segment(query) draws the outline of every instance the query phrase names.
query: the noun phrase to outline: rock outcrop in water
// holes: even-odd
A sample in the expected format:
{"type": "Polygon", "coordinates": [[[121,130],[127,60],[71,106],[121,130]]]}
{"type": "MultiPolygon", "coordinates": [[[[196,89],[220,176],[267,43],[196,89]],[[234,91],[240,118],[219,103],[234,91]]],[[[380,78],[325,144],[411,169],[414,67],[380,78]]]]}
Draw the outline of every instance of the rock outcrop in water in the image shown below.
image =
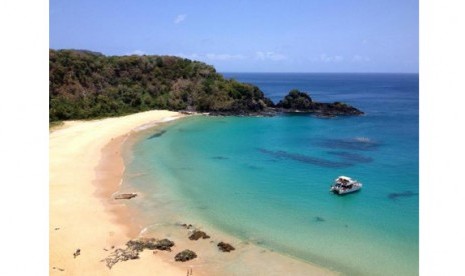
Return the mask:
{"type": "Polygon", "coordinates": [[[322,103],[314,102],[308,94],[295,89],[289,92],[287,96],[276,105],[276,108],[282,112],[291,113],[311,113],[322,116],[354,115],[361,115],[365,113],[356,108],[341,102],[327,103],[322,103]]]}
{"type": "MultiPolygon", "coordinates": [[[[272,116],[282,112],[292,113],[303,112],[315,114],[320,116],[357,115],[364,114],[359,110],[341,102],[327,103],[318,103],[313,101],[308,94],[294,89],[276,105],[255,85],[240,82],[233,79],[226,79],[211,66],[204,63],[179,57],[150,55],[138,56],[108,56],[85,50],[51,50],[49,52],[49,122],[74,119],[87,119],[122,115],[156,109],[165,109],[190,112],[205,112],[212,115],[239,116],[272,116]]],[[[151,137],[156,138],[164,133],[159,133],[151,137]]]]}

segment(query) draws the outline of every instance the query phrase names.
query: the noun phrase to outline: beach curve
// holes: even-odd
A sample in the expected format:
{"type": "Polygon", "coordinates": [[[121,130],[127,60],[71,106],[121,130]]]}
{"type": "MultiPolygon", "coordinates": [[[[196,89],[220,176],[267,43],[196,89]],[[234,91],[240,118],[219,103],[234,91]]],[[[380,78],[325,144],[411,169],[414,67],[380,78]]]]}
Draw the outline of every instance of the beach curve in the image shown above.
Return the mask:
{"type": "MultiPolygon", "coordinates": [[[[213,275],[209,272],[225,272],[222,268],[225,263],[215,263],[215,260],[207,261],[202,256],[192,262],[182,263],[174,263],[172,254],[165,252],[154,254],[149,251],[142,252],[139,259],[119,263],[109,270],[102,261],[116,248],[123,248],[127,241],[140,236],[140,224],[134,221],[137,216],[133,215],[124,203],[113,200],[112,195],[119,190],[124,169],[124,165],[121,148],[126,139],[132,134],[184,116],[180,113],[168,111],[149,111],[121,117],[89,121],[70,121],[50,133],[49,143],[50,181],[50,202],[49,257],[50,275],[125,275],[131,274],[140,275],[185,275],[193,266],[195,275],[213,275]],[[80,254],[74,258],[73,253],[79,249],[80,254]]],[[[267,261],[263,262],[263,249],[253,245],[241,245],[240,261],[245,269],[242,273],[260,275],[264,272],[268,275],[278,275],[285,271],[293,275],[337,275],[337,272],[270,251],[266,250],[267,261]]],[[[175,240],[176,245],[187,246],[206,257],[216,254],[210,244],[206,242],[192,244],[182,240],[175,240]]],[[[227,234],[210,229],[217,238],[223,238],[236,244],[241,244],[240,240],[227,234]]],[[[226,263],[232,261],[235,257],[228,254],[225,258],[226,263]]]]}
{"type": "Polygon", "coordinates": [[[97,190],[94,182],[96,178],[96,169],[100,161],[103,148],[112,140],[129,133],[136,127],[165,121],[183,116],[179,113],[168,111],[149,111],[121,117],[87,121],[70,121],[58,129],[50,133],[49,140],[49,263],[50,275],[156,275],[185,275],[185,270],[167,262],[156,256],[147,256],[149,252],[143,252],[140,259],[120,263],[110,270],[100,261],[109,255],[112,247],[122,247],[131,237],[127,227],[119,222],[97,194],[97,190]],[[72,254],[79,249],[80,254],[76,257],[72,254]]]}

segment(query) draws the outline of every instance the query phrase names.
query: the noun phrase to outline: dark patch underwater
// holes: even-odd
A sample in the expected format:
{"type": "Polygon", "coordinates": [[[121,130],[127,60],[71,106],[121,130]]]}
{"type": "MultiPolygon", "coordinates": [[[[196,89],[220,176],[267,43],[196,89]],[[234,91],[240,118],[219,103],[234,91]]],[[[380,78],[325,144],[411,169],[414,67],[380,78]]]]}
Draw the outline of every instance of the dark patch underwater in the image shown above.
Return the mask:
{"type": "Polygon", "coordinates": [[[354,163],[333,161],[321,158],[312,157],[300,154],[296,154],[283,151],[273,151],[265,149],[260,148],[256,149],[262,153],[266,154],[282,159],[288,159],[300,162],[319,166],[323,167],[336,168],[346,168],[355,164],[354,163]]]}

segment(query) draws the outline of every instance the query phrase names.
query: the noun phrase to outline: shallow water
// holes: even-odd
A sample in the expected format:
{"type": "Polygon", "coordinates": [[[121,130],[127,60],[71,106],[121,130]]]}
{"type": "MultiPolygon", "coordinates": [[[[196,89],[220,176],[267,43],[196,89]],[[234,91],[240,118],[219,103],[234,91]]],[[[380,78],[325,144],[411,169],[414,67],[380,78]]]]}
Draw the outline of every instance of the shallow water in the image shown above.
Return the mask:
{"type": "Polygon", "coordinates": [[[171,227],[174,222],[193,222],[220,230],[239,238],[282,253],[340,271],[348,275],[418,275],[418,75],[367,74],[227,74],[236,79],[256,84],[275,101],[294,87],[309,92],[315,101],[341,101],[354,105],[367,113],[363,116],[323,119],[305,115],[287,115],[268,118],[220,117],[194,117],[167,124],[161,129],[146,132],[131,149],[131,158],[126,158],[127,167],[123,186],[135,188],[143,193],[143,200],[131,202],[133,206],[143,211],[147,218],[157,224],[155,228],[171,227]],[[338,175],[348,175],[362,182],[364,186],[360,192],[340,197],[328,193],[329,185],[338,175]]]}

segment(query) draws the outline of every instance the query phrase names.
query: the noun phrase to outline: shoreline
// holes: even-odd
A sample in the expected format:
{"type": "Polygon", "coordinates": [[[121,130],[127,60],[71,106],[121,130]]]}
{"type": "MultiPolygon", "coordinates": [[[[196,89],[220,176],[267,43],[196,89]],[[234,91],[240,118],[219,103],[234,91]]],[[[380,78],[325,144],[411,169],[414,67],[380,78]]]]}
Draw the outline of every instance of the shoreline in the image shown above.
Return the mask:
{"type": "MultiPolygon", "coordinates": [[[[101,261],[111,253],[111,247],[122,248],[126,242],[139,236],[142,228],[148,225],[135,210],[131,210],[124,200],[114,200],[111,196],[120,190],[125,167],[122,153],[129,136],[136,135],[145,129],[152,129],[161,123],[184,116],[176,112],[160,111],[150,111],[117,118],[112,118],[86,122],[67,122],[64,127],[55,131],[60,133],[50,133],[50,274],[59,275],[64,273],[51,267],[64,269],[67,275],[77,275],[87,272],[102,275],[114,274],[125,275],[132,273],[139,275],[152,275],[157,272],[163,275],[186,275],[186,269],[194,267],[193,274],[198,275],[213,275],[219,272],[223,272],[223,265],[233,263],[237,257],[246,265],[243,273],[251,272],[247,268],[269,275],[288,273],[296,275],[308,274],[315,275],[334,275],[339,273],[331,270],[262,248],[257,245],[242,242],[239,238],[221,232],[216,229],[202,229],[212,236],[212,240],[188,241],[187,236],[187,230],[179,226],[173,230],[172,238],[176,245],[174,252],[156,251],[157,255],[147,250],[140,254],[140,259],[117,263],[110,271],[101,261]],[[90,125],[90,132],[102,121],[125,125],[116,131],[108,131],[93,149],[93,160],[89,166],[94,168],[86,175],[94,175],[90,183],[82,183],[92,195],[93,206],[105,220],[100,222],[96,225],[82,220],[78,221],[80,229],[74,229],[72,237],[81,232],[80,239],[82,243],[87,242],[86,246],[76,247],[81,249],[81,255],[74,259],[72,254],[75,249],[69,249],[72,242],[67,240],[68,255],[64,256],[56,245],[58,241],[63,242],[57,235],[65,232],[66,228],[55,230],[60,220],[60,216],[55,216],[52,201],[57,200],[52,191],[55,181],[53,166],[55,159],[52,149],[55,136],[67,137],[65,132],[70,132],[75,127],[90,125]],[[175,263],[173,259],[175,253],[187,248],[194,250],[200,257],[185,263],[175,263]],[[232,244],[237,248],[235,253],[222,253],[217,250],[213,240],[223,240],[232,244]],[[95,232],[82,233],[82,228],[94,227],[101,230],[99,242],[87,235],[95,232]],[[87,263],[80,262],[89,249],[97,252],[86,258],[87,263]],[[133,120],[129,117],[144,117],[133,120]],[[263,261],[264,254],[266,254],[266,262],[263,261]],[[153,120],[154,114],[157,119],[153,120]]],[[[165,238],[166,233],[154,232],[156,238],[165,238]]],[[[90,142],[98,139],[92,139],[93,133],[85,133],[90,142]]],[[[71,159],[76,163],[81,161],[78,155],[71,159]]],[[[76,210],[75,215],[83,217],[81,210],[76,210]]],[[[133,201],[144,197],[139,194],[133,201]]],[[[76,197],[83,196],[79,193],[76,197]]]]}
{"type": "MultiPolygon", "coordinates": [[[[185,275],[185,270],[166,262],[147,251],[142,252],[139,259],[119,263],[110,270],[101,261],[111,253],[111,248],[121,248],[131,237],[127,222],[120,220],[117,215],[124,213],[124,205],[108,205],[99,195],[107,193],[111,188],[103,191],[96,188],[96,183],[102,175],[103,171],[98,171],[102,155],[102,149],[112,140],[132,132],[135,127],[150,123],[158,123],[167,118],[182,117],[180,113],[168,111],[149,111],[126,116],[88,121],[68,121],[62,128],[52,131],[49,135],[49,275],[146,275],[185,275]],[[80,254],[74,258],[73,254],[79,249],[80,254]]],[[[108,167],[108,175],[119,176],[123,171],[118,172],[114,171],[121,163],[108,167]]],[[[119,181],[114,184],[119,187],[119,181]]]]}

